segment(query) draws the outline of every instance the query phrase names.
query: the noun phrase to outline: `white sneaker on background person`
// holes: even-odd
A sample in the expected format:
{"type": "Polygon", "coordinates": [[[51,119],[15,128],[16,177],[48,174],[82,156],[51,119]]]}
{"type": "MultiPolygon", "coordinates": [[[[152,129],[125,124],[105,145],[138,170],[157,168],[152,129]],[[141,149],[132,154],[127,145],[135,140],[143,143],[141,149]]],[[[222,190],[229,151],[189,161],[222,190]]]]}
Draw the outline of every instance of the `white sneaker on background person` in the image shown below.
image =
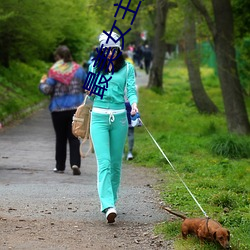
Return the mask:
{"type": "Polygon", "coordinates": [[[133,158],[133,154],[130,152],[128,152],[127,156],[127,160],[132,160],[133,158]]]}

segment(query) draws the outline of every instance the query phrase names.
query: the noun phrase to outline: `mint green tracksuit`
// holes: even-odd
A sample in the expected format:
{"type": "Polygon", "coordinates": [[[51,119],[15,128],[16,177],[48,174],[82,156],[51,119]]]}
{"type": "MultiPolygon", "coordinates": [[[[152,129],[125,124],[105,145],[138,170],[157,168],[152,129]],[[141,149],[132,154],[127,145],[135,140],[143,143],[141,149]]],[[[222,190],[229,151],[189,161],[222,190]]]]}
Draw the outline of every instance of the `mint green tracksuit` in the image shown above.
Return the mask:
{"type": "MultiPolygon", "coordinates": [[[[103,99],[99,96],[96,95],[93,99],[93,110],[91,116],[90,132],[94,147],[97,163],[97,184],[98,192],[101,204],[101,211],[105,211],[106,208],[115,207],[118,196],[118,191],[120,183],[121,173],[122,157],[128,129],[128,124],[124,100],[124,92],[126,88],[127,97],[130,103],[137,103],[137,98],[135,80],[135,73],[133,65],[129,63],[117,72],[112,75],[108,75],[107,79],[111,76],[113,77],[108,83],[108,89],[104,93],[103,99]],[[102,111],[107,111],[107,113],[99,112],[94,112],[95,108],[101,108],[102,111]],[[113,111],[112,115],[109,111],[113,111]],[[115,112],[117,109],[118,113],[115,112]]],[[[92,65],[90,65],[90,71],[94,70],[93,69],[92,65]]]]}

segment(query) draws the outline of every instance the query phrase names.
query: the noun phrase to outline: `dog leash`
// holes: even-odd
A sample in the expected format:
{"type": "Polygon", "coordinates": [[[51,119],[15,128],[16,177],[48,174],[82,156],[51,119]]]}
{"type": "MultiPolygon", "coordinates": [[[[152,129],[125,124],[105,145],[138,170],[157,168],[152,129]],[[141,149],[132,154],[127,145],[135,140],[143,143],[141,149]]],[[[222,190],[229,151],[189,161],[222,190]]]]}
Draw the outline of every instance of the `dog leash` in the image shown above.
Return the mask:
{"type": "Polygon", "coordinates": [[[153,141],[156,145],[164,157],[175,172],[185,187],[189,193],[200,209],[203,213],[206,218],[210,218],[209,217],[203,209],[197,200],[188,187],[180,176],[175,168],[163,151],[150,132],[142,121],[141,118],[139,118],[141,122],[150,136],[153,141]]]}

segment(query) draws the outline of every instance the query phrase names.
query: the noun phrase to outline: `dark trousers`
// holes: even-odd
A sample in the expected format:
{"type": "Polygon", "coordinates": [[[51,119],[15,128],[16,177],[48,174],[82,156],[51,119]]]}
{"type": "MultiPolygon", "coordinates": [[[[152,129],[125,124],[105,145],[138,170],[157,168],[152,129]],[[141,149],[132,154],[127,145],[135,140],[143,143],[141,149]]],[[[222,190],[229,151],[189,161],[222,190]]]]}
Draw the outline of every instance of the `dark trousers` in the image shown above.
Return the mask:
{"type": "Polygon", "coordinates": [[[65,162],[66,164],[67,148],[67,141],[69,141],[70,161],[70,163],[71,167],[76,164],[79,168],[80,167],[81,161],[79,150],[80,143],[78,139],[72,133],[72,118],[76,110],[72,110],[68,111],[52,112],[52,120],[56,136],[56,151],[55,155],[56,163],[56,168],[63,171],[66,167],[65,162]]]}
{"type": "Polygon", "coordinates": [[[144,60],[145,68],[146,74],[150,73],[149,72],[150,66],[151,61],[149,60],[144,60]]]}
{"type": "MultiPolygon", "coordinates": [[[[129,125],[128,132],[128,151],[132,153],[134,145],[134,127],[130,127],[129,125]]],[[[131,107],[131,106],[128,101],[125,102],[127,114],[128,124],[131,125],[131,117],[130,113],[132,108],[131,107]]]]}
{"type": "Polygon", "coordinates": [[[128,151],[132,153],[133,152],[134,142],[134,127],[129,127],[128,130],[128,151]]]}

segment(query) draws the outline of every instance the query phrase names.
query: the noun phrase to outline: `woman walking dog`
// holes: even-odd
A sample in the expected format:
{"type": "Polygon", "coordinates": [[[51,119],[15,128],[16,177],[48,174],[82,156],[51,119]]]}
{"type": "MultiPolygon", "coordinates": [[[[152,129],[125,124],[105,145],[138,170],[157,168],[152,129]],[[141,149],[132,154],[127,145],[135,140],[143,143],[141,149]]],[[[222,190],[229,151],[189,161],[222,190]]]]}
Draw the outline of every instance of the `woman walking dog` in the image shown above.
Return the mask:
{"type": "Polygon", "coordinates": [[[101,206],[101,211],[106,214],[107,222],[112,223],[114,222],[117,215],[116,207],[115,207],[118,197],[118,190],[120,185],[121,171],[123,151],[128,129],[128,124],[126,110],[124,100],[124,92],[126,88],[127,96],[132,108],[131,115],[135,115],[138,111],[137,104],[137,97],[135,83],[135,73],[133,65],[129,63],[126,63],[122,55],[120,55],[121,50],[119,37],[116,33],[112,32],[111,36],[118,42],[115,42],[110,38],[106,44],[108,37],[103,33],[99,36],[100,48],[104,49],[99,53],[107,55],[103,70],[97,60],[95,68],[93,62],[89,67],[89,72],[96,73],[100,73],[99,77],[105,76],[107,79],[112,76],[108,83],[108,87],[102,97],[96,95],[92,95],[91,98],[93,101],[93,107],[91,117],[90,133],[92,138],[97,161],[98,172],[97,175],[97,185],[101,206]],[[111,58],[114,66],[108,64],[111,58]],[[108,51],[110,53],[104,53],[108,51]]]}

